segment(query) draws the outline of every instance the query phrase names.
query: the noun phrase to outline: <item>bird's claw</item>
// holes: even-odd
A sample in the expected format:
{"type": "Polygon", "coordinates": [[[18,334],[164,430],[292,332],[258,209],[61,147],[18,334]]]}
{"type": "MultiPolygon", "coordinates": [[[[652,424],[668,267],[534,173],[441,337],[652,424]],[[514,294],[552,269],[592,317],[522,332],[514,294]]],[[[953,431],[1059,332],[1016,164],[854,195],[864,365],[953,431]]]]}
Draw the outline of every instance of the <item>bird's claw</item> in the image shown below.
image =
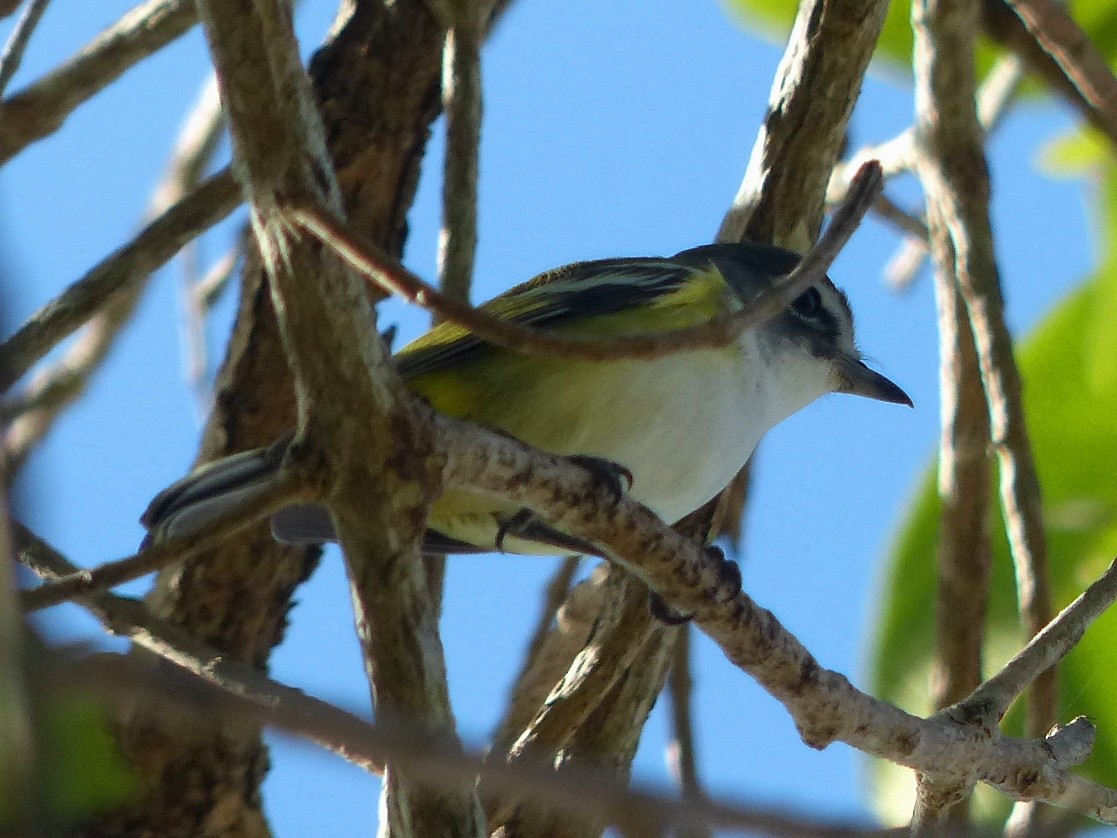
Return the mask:
{"type": "MultiPolygon", "coordinates": [[[[726,557],[722,549],[713,545],[708,545],[704,549],[708,556],[719,564],[719,580],[714,592],[714,601],[719,604],[730,602],[740,594],[743,586],[743,580],[739,565],[726,557]]],[[[654,618],[669,626],[680,626],[692,620],[696,614],[677,611],[669,606],[657,592],[650,591],[649,610],[654,618]]]]}
{"type": "Polygon", "coordinates": [[[607,487],[614,500],[620,500],[633,486],[634,478],[631,470],[619,463],[605,458],[586,455],[571,455],[567,459],[590,472],[593,477],[607,487]]]}
{"type": "Polygon", "coordinates": [[[536,515],[531,509],[523,507],[509,518],[499,521],[495,541],[495,549],[503,554],[505,538],[510,534],[519,536],[536,519],[536,515]]]}

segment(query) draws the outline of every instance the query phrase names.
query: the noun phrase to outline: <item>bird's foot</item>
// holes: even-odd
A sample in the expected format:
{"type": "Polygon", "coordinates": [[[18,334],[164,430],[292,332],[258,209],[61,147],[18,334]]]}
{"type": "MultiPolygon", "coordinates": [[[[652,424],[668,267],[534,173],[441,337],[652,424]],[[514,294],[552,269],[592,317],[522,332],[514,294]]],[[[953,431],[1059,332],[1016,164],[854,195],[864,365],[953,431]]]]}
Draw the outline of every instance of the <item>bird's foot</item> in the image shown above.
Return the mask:
{"type": "Polygon", "coordinates": [[[566,458],[590,472],[592,476],[607,488],[615,501],[631,490],[634,480],[632,472],[625,466],[617,462],[604,458],[586,455],[571,455],[566,458]]]}
{"type": "MultiPolygon", "coordinates": [[[[719,581],[714,594],[715,602],[722,604],[735,599],[742,589],[743,582],[739,564],[725,557],[723,549],[713,545],[708,545],[704,549],[708,556],[719,563],[719,581]]],[[[695,613],[680,612],[670,607],[657,592],[650,591],[649,609],[653,617],[670,627],[684,624],[692,620],[695,613]]]]}

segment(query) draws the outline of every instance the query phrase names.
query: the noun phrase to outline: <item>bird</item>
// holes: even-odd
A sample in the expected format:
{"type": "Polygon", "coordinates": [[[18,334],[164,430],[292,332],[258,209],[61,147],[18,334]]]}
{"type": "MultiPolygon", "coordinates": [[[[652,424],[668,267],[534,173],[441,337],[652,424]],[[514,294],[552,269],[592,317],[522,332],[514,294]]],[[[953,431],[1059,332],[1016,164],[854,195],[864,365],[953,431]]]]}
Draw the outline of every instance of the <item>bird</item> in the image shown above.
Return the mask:
{"type": "MultiPolygon", "coordinates": [[[[847,298],[827,276],[802,292],[788,307],[721,348],[687,348],[655,358],[618,358],[600,361],[519,353],[487,343],[462,325],[445,321],[393,355],[404,385],[442,413],[499,431],[552,454],[567,455],[671,524],[704,505],[730,483],[768,430],[824,395],[837,392],[911,406],[913,402],[898,385],[866,365],[855,341],[853,317],[847,298]]],[[[490,300],[479,308],[497,318],[568,335],[611,337],[672,331],[743,309],[799,264],[799,254],[773,245],[741,242],[702,245],[665,257],[627,257],[578,262],[551,270],[490,300]]],[[[438,497],[430,510],[423,549],[441,553],[505,552],[527,554],[601,553],[594,546],[545,522],[529,510],[460,488],[438,497]]],[[[142,516],[151,541],[191,534],[222,510],[266,484],[281,465],[287,439],[269,448],[243,452],[205,465],[157,495],[142,516]]],[[[273,534],[280,541],[306,545],[335,539],[327,508],[300,503],[272,515],[273,534]]]]}

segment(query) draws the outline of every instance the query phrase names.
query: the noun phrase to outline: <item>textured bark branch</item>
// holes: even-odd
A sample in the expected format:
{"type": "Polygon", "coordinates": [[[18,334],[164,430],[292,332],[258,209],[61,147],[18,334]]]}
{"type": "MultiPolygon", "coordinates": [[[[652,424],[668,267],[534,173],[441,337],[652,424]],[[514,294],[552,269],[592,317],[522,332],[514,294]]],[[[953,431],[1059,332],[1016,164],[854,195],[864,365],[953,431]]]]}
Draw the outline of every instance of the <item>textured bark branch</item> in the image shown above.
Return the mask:
{"type": "Polygon", "coordinates": [[[827,185],[845,139],[849,119],[885,18],[888,3],[877,0],[810,1],[801,4],[769,97],[768,111],[754,146],[743,181],[717,235],[718,241],[750,240],[774,243],[803,253],[819,236],[827,185]]]}
{"type": "MultiPolygon", "coordinates": [[[[1003,736],[987,713],[969,713],[950,708],[929,719],[920,719],[855,689],[843,675],[822,668],[814,657],[769,613],[743,593],[731,602],[718,603],[713,569],[703,566],[704,550],[695,542],[680,538],[626,498],[613,502],[580,468],[560,458],[536,453],[512,439],[436,416],[440,444],[447,446],[447,485],[466,485],[528,507],[582,538],[598,543],[640,575],[677,611],[696,614],[695,622],[719,645],[729,661],[753,677],[790,712],[805,743],[819,749],[837,740],[927,775],[939,789],[964,788],[976,782],[985,782],[1016,798],[1041,800],[1111,823],[1117,823],[1117,793],[1068,773],[1076,758],[1056,752],[1042,739],[1018,740],[1003,736]]],[[[1113,579],[1109,576],[1073,614],[1082,631],[1112,592],[1113,579]]],[[[1058,650],[1070,649],[1073,632],[1060,627],[1058,650]]],[[[1033,658],[1028,654],[1030,667],[1050,665],[1050,658],[1033,658]]],[[[1046,654],[1049,644],[1041,639],[1035,646],[1046,654]]],[[[1007,680],[1019,681],[1019,672],[1007,680]]]]}
{"type": "Polygon", "coordinates": [[[938,472],[938,490],[942,506],[937,553],[936,640],[934,687],[934,704],[938,710],[966,697],[982,681],[982,650],[985,633],[984,621],[990,580],[991,548],[989,528],[990,479],[988,414],[973,337],[957,285],[949,273],[939,271],[934,274],[940,338],[940,372],[941,426],[938,472]]]}
{"type": "MultiPolygon", "coordinates": [[[[1039,482],[1028,437],[1021,395],[1021,382],[1004,313],[988,206],[989,181],[982,144],[982,130],[976,116],[973,56],[976,10],[970,3],[947,0],[925,0],[915,6],[918,171],[928,197],[928,213],[937,268],[957,284],[965,302],[975,342],[989,414],[990,434],[999,463],[1001,503],[1016,574],[1021,621],[1028,638],[1034,635],[1050,620],[1052,609],[1039,482]]],[[[1040,737],[1057,719],[1056,673],[1049,672],[1036,681],[1029,706],[1028,732],[1040,737]]]]}
{"type": "Polygon", "coordinates": [[[453,12],[444,47],[442,104],[446,119],[446,149],[443,173],[443,220],[438,253],[440,288],[449,297],[465,301],[469,299],[477,240],[477,199],[482,108],[480,48],[483,33],[481,0],[463,0],[451,5],[453,12]]]}
{"type": "MultiPolygon", "coordinates": [[[[287,6],[277,2],[197,0],[218,76],[234,142],[236,173],[251,203],[253,226],[269,277],[269,288],[298,393],[299,433],[288,455],[326,466],[330,504],[349,574],[358,632],[378,712],[404,719],[451,739],[454,727],[436,618],[431,608],[419,550],[428,509],[437,486],[427,427],[409,410],[410,400],[394,371],[376,329],[374,312],[359,280],[315,242],[296,236],[279,207],[284,196],[339,211],[340,200],[308,80],[301,65],[287,6]]],[[[395,764],[386,765],[383,798],[386,835],[481,835],[481,811],[471,784],[444,790],[423,785],[395,764]]]]}
{"type": "MultiPolygon", "coordinates": [[[[419,162],[437,109],[442,30],[421,1],[401,1],[345,3],[328,41],[311,59],[310,68],[350,223],[397,257],[406,231],[405,217],[417,183],[419,162]]],[[[202,734],[184,734],[172,723],[151,712],[135,714],[121,721],[121,745],[136,769],[149,778],[148,794],[99,820],[94,834],[195,834],[198,825],[215,819],[237,835],[266,836],[259,789],[269,761],[256,729],[222,723],[202,734]]],[[[153,611],[235,658],[262,667],[285,631],[293,591],[315,567],[319,551],[276,545],[267,526],[257,526],[207,554],[162,574],[148,600],[153,611]]],[[[215,390],[214,410],[204,433],[200,461],[273,442],[294,426],[293,389],[258,254],[248,251],[237,319],[215,390]]]]}
{"type": "MultiPolygon", "coordinates": [[[[646,587],[630,574],[614,566],[604,587],[603,608],[585,645],[512,748],[506,762],[513,767],[544,761],[552,762],[556,775],[602,774],[622,781],[626,778],[644,724],[664,681],[670,644],[662,635],[676,632],[655,623],[647,608],[646,587]]],[[[558,836],[565,838],[598,836],[606,824],[593,817],[571,820],[568,812],[508,793],[496,798],[486,798],[490,829],[495,835],[558,836]]]]}
{"type": "Polygon", "coordinates": [[[132,10],[100,35],[72,59],[31,85],[0,103],[0,166],[31,144],[55,132],[74,109],[115,80],[137,63],[179,37],[197,23],[197,13],[192,0],[150,0],[147,4],[132,10]]]}

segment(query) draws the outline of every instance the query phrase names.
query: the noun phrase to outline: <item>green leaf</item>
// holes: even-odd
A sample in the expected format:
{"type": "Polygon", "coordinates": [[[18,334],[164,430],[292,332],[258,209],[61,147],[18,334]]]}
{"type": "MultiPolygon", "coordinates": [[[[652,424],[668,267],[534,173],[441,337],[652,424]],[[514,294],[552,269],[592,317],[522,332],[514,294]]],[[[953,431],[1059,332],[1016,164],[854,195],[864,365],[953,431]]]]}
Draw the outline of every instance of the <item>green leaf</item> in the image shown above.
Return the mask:
{"type": "MultiPolygon", "coordinates": [[[[1107,220],[1109,254],[1098,271],[1054,310],[1022,346],[1018,358],[1025,383],[1025,410],[1043,490],[1055,608],[1062,609],[1105,569],[1117,552],[1117,419],[1117,175],[1111,166],[1102,185],[1102,211],[1107,220]]],[[[933,647],[936,543],[939,505],[932,473],[923,482],[892,550],[872,663],[875,694],[920,715],[928,714],[933,647]]],[[[1087,714],[1098,725],[1098,739],[1092,756],[1081,770],[1090,777],[1111,786],[1117,783],[1117,673],[1111,662],[1117,642],[1117,610],[1100,618],[1061,667],[1061,720],[1087,714]]],[[[986,673],[998,669],[1022,644],[1016,609],[1014,579],[1006,540],[999,519],[995,523],[993,578],[987,621],[986,673]]],[[[874,798],[883,817],[893,820],[910,817],[911,771],[873,766],[874,798]]],[[[1007,812],[1008,801],[993,794],[994,807],[984,810],[989,818],[1007,812]]],[[[1019,707],[1005,721],[1007,731],[1018,735],[1022,730],[1019,707]]]]}
{"type": "Polygon", "coordinates": [[[1041,150],[1039,158],[1039,169],[1051,177],[1079,177],[1095,169],[1110,159],[1110,141],[1099,133],[1084,125],[1075,127],[1065,134],[1052,140],[1041,150]]]}
{"type": "MultiPolygon", "coordinates": [[[[122,803],[135,790],[136,778],[119,753],[109,732],[106,715],[99,702],[83,694],[66,691],[40,695],[40,717],[41,778],[44,789],[44,800],[59,823],[70,823],[82,820],[97,812],[122,803]]],[[[6,834],[5,828],[13,819],[15,783],[0,783],[0,834],[6,834]]]]}

